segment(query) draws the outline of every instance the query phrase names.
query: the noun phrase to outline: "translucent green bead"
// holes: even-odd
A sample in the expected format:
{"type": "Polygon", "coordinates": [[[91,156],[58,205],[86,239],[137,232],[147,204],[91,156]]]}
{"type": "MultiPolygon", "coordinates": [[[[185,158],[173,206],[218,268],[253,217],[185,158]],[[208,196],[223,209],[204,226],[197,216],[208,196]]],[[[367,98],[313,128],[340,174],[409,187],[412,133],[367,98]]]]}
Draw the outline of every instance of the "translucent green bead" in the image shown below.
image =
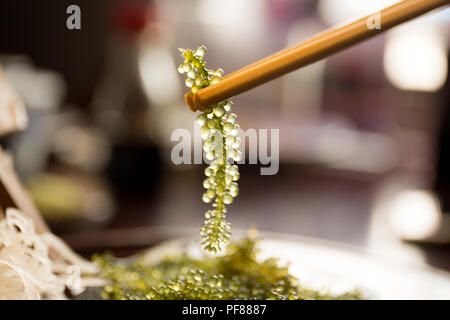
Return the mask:
{"type": "Polygon", "coordinates": [[[199,74],[195,79],[194,81],[196,86],[197,86],[201,87],[204,81],[204,80],[199,74]]]}
{"type": "Polygon", "coordinates": [[[232,145],[235,141],[235,137],[231,135],[227,135],[225,141],[227,146],[228,145],[232,145]]]}
{"type": "Polygon", "coordinates": [[[213,108],[211,107],[207,107],[206,109],[205,107],[202,111],[207,114],[211,114],[213,110],[213,108]]]}
{"type": "Polygon", "coordinates": [[[233,176],[229,174],[226,174],[225,177],[225,181],[227,185],[230,185],[231,184],[233,180],[233,176]]]}
{"type": "Polygon", "coordinates": [[[222,68],[220,68],[218,69],[214,72],[215,77],[216,76],[222,78],[224,74],[224,72],[222,68]]]}
{"type": "Polygon", "coordinates": [[[203,140],[207,139],[209,136],[209,132],[210,134],[209,128],[207,126],[203,126],[201,129],[200,134],[201,132],[201,136],[203,140]]]}
{"type": "Polygon", "coordinates": [[[206,123],[207,119],[207,118],[206,114],[201,114],[196,118],[196,122],[201,126],[202,126],[206,123]]]}
{"type": "Polygon", "coordinates": [[[212,129],[216,128],[216,121],[212,119],[209,119],[207,122],[208,128],[212,129]]]}
{"type": "Polygon", "coordinates": [[[238,181],[240,177],[240,174],[238,173],[233,176],[233,181],[238,181]]]}
{"type": "Polygon", "coordinates": [[[211,202],[212,199],[209,197],[207,193],[204,193],[202,196],[202,198],[203,202],[207,203],[211,202]]]}
{"type": "Polygon", "coordinates": [[[191,71],[187,72],[187,76],[192,79],[196,79],[194,78],[198,75],[197,74],[194,70],[189,70],[191,71]]]}
{"type": "Polygon", "coordinates": [[[213,173],[214,172],[212,168],[208,167],[204,170],[204,174],[208,177],[210,177],[213,173]]]}
{"type": "Polygon", "coordinates": [[[225,114],[225,110],[224,108],[220,106],[215,106],[217,107],[214,107],[213,111],[214,115],[220,118],[221,117],[225,114]]]}
{"type": "Polygon", "coordinates": [[[227,194],[227,195],[224,196],[224,203],[227,204],[231,204],[233,201],[233,197],[227,194]]]}
{"type": "Polygon", "coordinates": [[[184,68],[184,64],[180,64],[178,67],[178,71],[181,75],[182,74],[185,72],[183,66],[184,68]]]}
{"type": "Polygon", "coordinates": [[[208,197],[212,199],[213,198],[215,197],[216,193],[217,192],[213,189],[208,189],[207,191],[208,197]]]}
{"type": "Polygon", "coordinates": [[[226,122],[223,127],[223,128],[225,132],[229,132],[233,130],[234,128],[233,124],[228,122],[226,122]]]}
{"type": "Polygon", "coordinates": [[[214,150],[215,146],[215,144],[211,142],[211,140],[206,139],[203,146],[203,150],[206,152],[214,150]]]}
{"type": "Polygon", "coordinates": [[[201,46],[197,48],[194,54],[196,56],[200,58],[203,58],[206,53],[207,49],[205,46],[201,46]]]}
{"type": "Polygon", "coordinates": [[[194,94],[200,90],[201,88],[195,85],[191,88],[192,93],[194,93],[194,94]]]}
{"type": "Polygon", "coordinates": [[[185,62],[184,64],[183,62],[183,71],[186,73],[190,72],[193,69],[191,64],[189,62],[185,62]]]}
{"type": "Polygon", "coordinates": [[[187,78],[185,81],[186,86],[190,88],[194,85],[194,80],[191,78],[187,78]]]}
{"type": "Polygon", "coordinates": [[[233,113],[232,113],[228,115],[227,120],[229,122],[233,124],[235,124],[237,120],[237,116],[233,113]]]}
{"type": "Polygon", "coordinates": [[[203,183],[203,187],[206,189],[208,189],[212,186],[211,185],[209,181],[209,179],[205,179],[203,183]]]}
{"type": "Polygon", "coordinates": [[[238,150],[234,150],[233,160],[238,161],[240,161],[242,158],[242,153],[238,150]]]}
{"type": "Polygon", "coordinates": [[[223,106],[226,112],[227,112],[231,111],[233,104],[231,101],[227,101],[224,106],[223,106]]]}
{"type": "Polygon", "coordinates": [[[211,85],[213,85],[220,82],[222,79],[219,77],[216,76],[212,78],[211,81],[211,85]]]}
{"type": "Polygon", "coordinates": [[[207,160],[211,161],[215,159],[215,153],[212,151],[208,152],[207,152],[205,156],[207,160]]]}
{"type": "Polygon", "coordinates": [[[233,166],[230,166],[228,170],[229,174],[233,176],[237,173],[238,173],[238,169],[236,165],[231,165],[233,166]]]}
{"type": "Polygon", "coordinates": [[[234,197],[237,197],[239,193],[239,189],[238,188],[234,188],[232,187],[233,185],[234,184],[230,185],[230,195],[234,197]]]}

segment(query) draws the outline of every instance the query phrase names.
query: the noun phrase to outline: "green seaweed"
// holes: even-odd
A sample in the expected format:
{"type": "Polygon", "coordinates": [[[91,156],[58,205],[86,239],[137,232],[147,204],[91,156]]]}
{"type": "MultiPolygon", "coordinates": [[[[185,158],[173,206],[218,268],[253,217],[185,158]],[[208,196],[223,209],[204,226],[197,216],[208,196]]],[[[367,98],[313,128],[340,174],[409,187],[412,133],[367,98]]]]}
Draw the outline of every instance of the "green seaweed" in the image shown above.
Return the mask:
{"type": "Polygon", "coordinates": [[[101,276],[110,283],[103,288],[102,298],[108,299],[145,300],[230,300],[234,299],[243,300],[264,300],[268,299],[283,300],[294,300],[353,299],[362,299],[360,291],[354,291],[335,296],[322,292],[302,287],[296,278],[289,274],[288,266],[280,266],[278,260],[273,258],[258,262],[256,258],[258,252],[257,247],[258,241],[254,232],[249,232],[249,236],[229,244],[223,256],[206,256],[202,259],[194,259],[185,253],[177,255],[167,256],[158,263],[151,265],[146,264],[141,256],[126,264],[121,263],[108,254],[94,256],[94,260],[101,268],[101,276]]]}

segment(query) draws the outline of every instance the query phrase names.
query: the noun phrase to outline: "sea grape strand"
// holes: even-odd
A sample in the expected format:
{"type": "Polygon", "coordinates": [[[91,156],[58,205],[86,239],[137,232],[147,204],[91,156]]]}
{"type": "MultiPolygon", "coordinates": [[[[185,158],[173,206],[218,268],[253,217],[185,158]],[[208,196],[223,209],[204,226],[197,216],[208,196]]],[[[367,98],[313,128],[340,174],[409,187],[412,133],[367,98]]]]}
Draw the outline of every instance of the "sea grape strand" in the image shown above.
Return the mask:
{"type": "MultiPolygon", "coordinates": [[[[157,263],[150,263],[145,260],[145,256],[136,258],[126,264],[113,258],[108,254],[94,256],[94,260],[100,267],[101,271],[100,276],[109,283],[103,288],[102,297],[106,299],[147,300],[170,300],[175,299],[179,300],[254,299],[260,300],[271,299],[293,300],[302,299],[312,300],[325,299],[360,299],[364,297],[356,290],[336,295],[331,295],[323,290],[317,291],[302,287],[297,280],[288,271],[288,267],[280,265],[277,259],[271,258],[261,261],[257,257],[257,234],[250,230],[248,237],[234,242],[228,246],[224,255],[199,259],[192,258],[185,253],[171,256],[167,256],[157,263]]],[[[207,219],[215,214],[210,209],[205,215],[207,219]]],[[[229,231],[225,226],[222,232],[229,235],[229,231]]]]}
{"type": "MultiPolygon", "coordinates": [[[[206,190],[201,199],[206,203],[212,203],[214,209],[207,212],[201,231],[202,244],[206,251],[213,253],[221,251],[224,244],[228,242],[230,237],[230,232],[231,224],[225,220],[226,205],[231,204],[238,193],[237,184],[232,181],[237,181],[239,177],[238,166],[228,162],[241,161],[240,140],[237,136],[239,129],[237,122],[237,115],[229,113],[233,105],[231,101],[226,100],[204,109],[202,114],[197,117],[196,121],[201,127],[201,135],[206,159],[211,163],[205,170],[205,175],[208,179],[204,181],[203,186],[206,190]]],[[[196,50],[180,49],[185,61],[179,65],[178,70],[181,74],[186,73],[187,77],[185,81],[187,87],[191,88],[192,94],[206,87],[220,82],[224,74],[222,69],[212,70],[207,69],[204,57],[207,51],[206,46],[200,46],[196,50]]]]}

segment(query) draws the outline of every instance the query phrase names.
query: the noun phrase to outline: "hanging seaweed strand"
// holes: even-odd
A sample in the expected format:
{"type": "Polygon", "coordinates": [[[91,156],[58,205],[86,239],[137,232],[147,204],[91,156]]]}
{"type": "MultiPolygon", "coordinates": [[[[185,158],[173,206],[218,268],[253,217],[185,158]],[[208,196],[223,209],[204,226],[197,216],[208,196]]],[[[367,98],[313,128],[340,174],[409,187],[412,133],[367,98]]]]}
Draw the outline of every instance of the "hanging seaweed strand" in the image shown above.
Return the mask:
{"type": "MultiPolygon", "coordinates": [[[[202,244],[206,251],[213,253],[221,251],[224,244],[229,241],[231,233],[231,224],[226,221],[226,204],[231,204],[239,192],[238,184],[239,176],[238,166],[233,163],[241,160],[241,152],[239,151],[240,139],[237,135],[240,127],[237,123],[237,116],[231,112],[233,102],[226,100],[203,110],[196,120],[201,127],[201,135],[206,159],[211,163],[204,171],[206,178],[202,184],[206,190],[201,199],[206,203],[212,203],[213,209],[208,210],[205,214],[205,220],[201,230],[202,244]]],[[[187,77],[185,81],[186,86],[194,93],[204,88],[221,81],[223,74],[223,69],[211,70],[207,69],[203,59],[206,53],[206,46],[200,46],[196,50],[180,49],[181,53],[185,60],[178,68],[180,74],[186,73],[187,77]]]]}

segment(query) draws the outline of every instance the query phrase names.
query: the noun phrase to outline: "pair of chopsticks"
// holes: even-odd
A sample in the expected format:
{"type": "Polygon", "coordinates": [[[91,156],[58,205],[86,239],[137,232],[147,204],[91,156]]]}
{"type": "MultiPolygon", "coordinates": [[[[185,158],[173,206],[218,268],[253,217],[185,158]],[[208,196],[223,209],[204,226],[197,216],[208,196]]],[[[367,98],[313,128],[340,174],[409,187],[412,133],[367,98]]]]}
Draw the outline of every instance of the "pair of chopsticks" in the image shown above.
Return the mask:
{"type": "Polygon", "coordinates": [[[193,94],[189,93],[185,95],[186,100],[192,111],[201,110],[207,107],[261,85],[285,74],[318,61],[362,41],[372,37],[395,26],[424,14],[432,10],[449,4],[450,0],[404,0],[387,8],[346,25],[323,32],[296,46],[281,51],[232,73],[226,76],[218,83],[205,88],[193,94]],[[380,28],[370,28],[370,23],[377,14],[380,19],[380,28]]]}

